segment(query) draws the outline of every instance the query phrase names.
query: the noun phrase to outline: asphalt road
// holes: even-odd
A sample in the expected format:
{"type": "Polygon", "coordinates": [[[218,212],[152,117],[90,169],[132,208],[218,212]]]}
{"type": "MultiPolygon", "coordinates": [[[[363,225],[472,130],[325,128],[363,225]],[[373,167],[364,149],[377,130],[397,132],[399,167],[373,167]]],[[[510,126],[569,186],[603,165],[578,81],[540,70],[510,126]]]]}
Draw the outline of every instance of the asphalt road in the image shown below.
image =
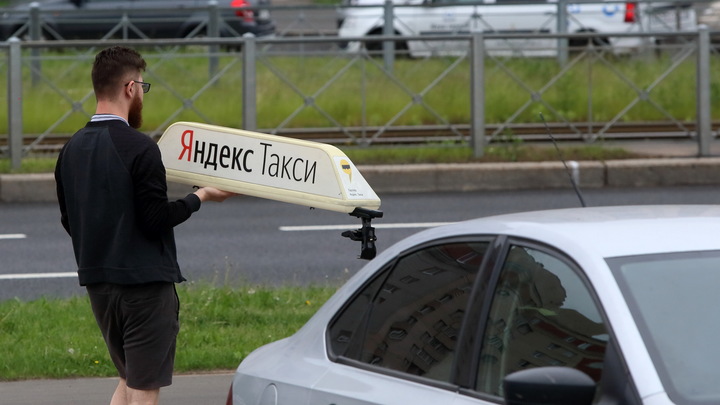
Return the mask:
{"type": "MultiPolygon", "coordinates": [[[[239,197],[222,203],[206,203],[190,220],[176,228],[179,260],[185,276],[190,281],[211,281],[216,283],[277,285],[340,284],[361,267],[366,261],[358,259],[361,244],[340,236],[342,230],[358,229],[361,221],[348,215],[248,197],[239,197]],[[318,226],[330,226],[331,229],[314,230],[318,226]]],[[[84,293],[73,273],[76,269],[70,241],[59,223],[59,214],[55,204],[6,204],[0,206],[0,300],[18,298],[29,301],[41,296],[62,297],[84,293]]],[[[379,251],[424,227],[426,223],[444,223],[501,213],[539,209],[580,206],[578,198],[569,190],[557,190],[424,194],[382,195],[384,217],[373,221],[378,238],[377,245],[379,251]]],[[[589,189],[583,191],[588,205],[618,205],[652,203],[715,203],[720,201],[720,191],[712,187],[683,187],[678,188],[628,189],[589,189]]]]}

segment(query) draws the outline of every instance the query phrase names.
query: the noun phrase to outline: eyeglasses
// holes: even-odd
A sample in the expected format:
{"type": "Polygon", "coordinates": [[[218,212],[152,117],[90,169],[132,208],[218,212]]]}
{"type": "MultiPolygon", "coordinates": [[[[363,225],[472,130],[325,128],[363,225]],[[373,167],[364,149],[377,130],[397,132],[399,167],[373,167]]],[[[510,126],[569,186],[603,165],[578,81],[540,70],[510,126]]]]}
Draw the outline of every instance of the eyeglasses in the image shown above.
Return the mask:
{"type": "Polygon", "coordinates": [[[150,83],[138,81],[132,81],[125,84],[125,86],[127,86],[132,83],[139,84],[141,85],[143,92],[144,93],[148,93],[150,89],[151,85],[150,83]]]}

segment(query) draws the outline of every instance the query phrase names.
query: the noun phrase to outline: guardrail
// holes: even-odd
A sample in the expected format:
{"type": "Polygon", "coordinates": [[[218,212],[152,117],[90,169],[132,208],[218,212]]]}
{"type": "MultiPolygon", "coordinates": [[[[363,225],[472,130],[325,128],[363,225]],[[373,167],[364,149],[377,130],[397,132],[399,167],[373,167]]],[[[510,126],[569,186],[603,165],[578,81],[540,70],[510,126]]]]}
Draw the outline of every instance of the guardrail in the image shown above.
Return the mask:
{"type": "MultiPolygon", "coordinates": [[[[383,135],[395,126],[406,126],[399,118],[413,108],[423,109],[436,122],[430,125],[442,127],[455,134],[455,141],[472,143],[476,156],[482,155],[487,144],[506,135],[533,103],[543,107],[555,124],[566,125],[581,141],[592,142],[602,138],[610,126],[622,122],[628,110],[642,102],[659,109],[669,122],[676,124],[678,134],[698,142],[698,156],[709,156],[709,145],[714,136],[711,119],[711,57],[714,53],[710,41],[710,32],[704,28],[694,33],[674,33],[612,34],[619,37],[628,36],[653,37],[668,35],[683,40],[661,50],[667,54],[667,65],[650,84],[635,84],[621,72],[614,72],[617,81],[634,94],[604,125],[587,133],[548,99],[547,90],[581,63],[598,63],[612,71],[612,61],[618,58],[611,50],[588,43],[588,47],[573,50],[573,57],[564,64],[555,64],[556,70],[542,86],[526,84],[509,66],[514,59],[494,56],[485,49],[486,41],[527,38],[528,34],[507,35],[491,34],[423,36],[423,41],[464,41],[470,51],[437,59],[401,59],[396,62],[418,71],[428,63],[445,64],[434,79],[419,88],[409,84],[398,68],[387,69],[379,56],[362,49],[354,54],[335,47],[341,39],[334,37],[255,38],[194,38],[171,40],[125,40],[123,44],[148,50],[144,54],[149,61],[147,76],[154,79],[153,91],[158,97],[175,100],[180,106],[168,112],[165,119],[145,131],[156,137],[171,123],[189,113],[196,115],[197,120],[280,134],[289,132],[291,121],[307,110],[319,116],[332,128],[345,136],[344,143],[367,146],[381,140],[383,135]],[[675,117],[652,99],[654,89],[680,66],[693,65],[695,73],[691,86],[697,94],[697,115],[689,119],[694,125],[687,125],[688,117],[675,117]],[[488,95],[508,90],[493,88],[492,74],[504,74],[528,100],[499,123],[493,121],[494,131],[488,131],[488,95]],[[343,75],[353,69],[358,71],[358,92],[344,94],[345,101],[352,99],[362,116],[359,124],[345,122],[320,101],[330,88],[343,82],[343,75]],[[443,81],[452,74],[465,77],[464,95],[469,101],[462,122],[448,117],[429,101],[433,92],[444,93],[443,81]],[[368,92],[367,86],[381,82],[386,83],[403,96],[407,103],[376,123],[365,110],[381,101],[368,92]],[[318,72],[308,71],[297,77],[278,67],[274,58],[297,59],[299,64],[317,63],[338,66],[325,82],[309,89],[299,81],[318,72]],[[263,99],[267,81],[279,82],[286,92],[278,98],[294,97],[298,99],[297,108],[273,116],[273,123],[257,119],[261,112],[272,108],[263,99]],[[202,97],[211,92],[217,97],[232,96],[240,120],[230,124],[222,122],[200,107],[202,97]],[[206,77],[195,82],[189,77],[170,77],[160,71],[189,58],[203,59],[206,77]],[[223,88],[217,83],[231,80],[241,88],[223,88]],[[469,135],[464,135],[457,127],[470,126],[469,135]],[[179,82],[189,89],[178,90],[179,82]]],[[[42,139],[58,133],[76,115],[91,116],[92,92],[89,88],[89,65],[96,50],[115,42],[107,41],[11,41],[0,43],[0,51],[6,52],[4,67],[7,71],[7,98],[8,146],[1,151],[10,157],[13,167],[19,167],[22,157],[28,155],[42,139]],[[48,88],[68,109],[52,123],[29,145],[24,144],[25,121],[23,103],[48,102],[49,97],[34,95],[38,87],[48,88]],[[78,69],[81,63],[86,73],[83,80],[50,78],[59,60],[67,64],[67,72],[78,69]],[[71,50],[80,50],[78,55],[67,55],[71,50]]],[[[534,38],[557,39],[588,38],[593,34],[532,34],[534,38]]],[[[373,41],[417,40],[413,37],[378,36],[373,41]]],[[[652,53],[635,57],[650,64],[657,64],[657,58],[652,53]]],[[[371,40],[365,36],[343,40],[364,42],[371,40]]],[[[597,112],[589,108],[588,122],[592,123],[597,112]]]]}

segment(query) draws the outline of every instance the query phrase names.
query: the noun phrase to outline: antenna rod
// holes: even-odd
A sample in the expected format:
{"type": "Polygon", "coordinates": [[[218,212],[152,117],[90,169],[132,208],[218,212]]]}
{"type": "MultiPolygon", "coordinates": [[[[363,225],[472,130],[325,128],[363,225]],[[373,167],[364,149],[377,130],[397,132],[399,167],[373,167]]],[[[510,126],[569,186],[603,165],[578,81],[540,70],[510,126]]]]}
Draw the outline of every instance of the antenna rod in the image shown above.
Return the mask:
{"type": "Polygon", "coordinates": [[[569,177],[571,183],[575,192],[578,197],[583,208],[587,206],[585,202],[581,192],[574,178],[570,169],[567,164],[557,143],[555,138],[551,132],[549,127],[541,111],[539,114],[544,124],[547,133],[552,141],[555,148],[557,152],[559,157],[563,164],[569,177]]]}

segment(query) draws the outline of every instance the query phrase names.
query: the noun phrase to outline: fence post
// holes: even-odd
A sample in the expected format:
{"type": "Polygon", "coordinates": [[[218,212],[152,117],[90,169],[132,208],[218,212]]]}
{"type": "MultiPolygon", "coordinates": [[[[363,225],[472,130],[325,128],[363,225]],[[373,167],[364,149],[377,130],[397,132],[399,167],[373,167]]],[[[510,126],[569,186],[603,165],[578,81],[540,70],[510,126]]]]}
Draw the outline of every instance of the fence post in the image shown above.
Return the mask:
{"type": "MultiPolygon", "coordinates": [[[[385,0],[384,9],[383,36],[394,36],[394,6],[392,0],[385,0]]],[[[393,71],[395,54],[395,41],[383,41],[383,53],[384,65],[386,72],[390,73],[393,71]]]]}
{"type": "Polygon", "coordinates": [[[121,18],[122,37],[123,41],[129,39],[129,32],[130,20],[128,16],[127,12],[124,12],[121,18]]]}
{"type": "Polygon", "coordinates": [[[247,130],[253,131],[257,130],[256,90],[256,39],[254,35],[250,33],[243,34],[244,39],[243,50],[242,91],[243,106],[242,107],[242,118],[243,128],[247,130]]]}
{"type": "MultiPolygon", "coordinates": [[[[41,40],[42,32],[42,25],[40,17],[40,6],[38,2],[33,2],[30,6],[30,17],[29,34],[30,40],[35,41],[41,40]]],[[[40,50],[37,48],[32,48],[30,52],[31,52],[30,64],[31,68],[31,85],[36,86],[40,81],[41,66],[40,59],[40,50]]]]}
{"type": "Polygon", "coordinates": [[[23,142],[22,113],[22,65],[21,42],[17,37],[13,37],[8,40],[9,43],[7,87],[8,107],[8,123],[9,149],[11,161],[11,168],[14,170],[19,170],[21,166],[23,142]]]}
{"type": "Polygon", "coordinates": [[[698,143],[698,155],[702,157],[705,156],[710,156],[710,146],[712,139],[711,119],[710,70],[710,37],[708,27],[701,24],[698,29],[697,70],[697,102],[697,114],[696,131],[698,143]]]}
{"type": "Polygon", "coordinates": [[[485,121],[484,108],[485,98],[484,75],[484,38],[482,33],[473,33],[471,39],[471,103],[471,142],[473,150],[473,156],[477,158],[484,156],[485,134],[485,121]]]}
{"type": "MultiPolygon", "coordinates": [[[[567,12],[567,0],[558,0],[557,5],[557,33],[565,35],[567,32],[568,19],[567,12]]],[[[558,55],[557,53],[558,62],[562,67],[567,63],[568,57],[568,45],[569,43],[567,35],[557,39],[558,55]]]]}
{"type": "MultiPolygon", "coordinates": [[[[207,33],[209,38],[220,38],[219,12],[217,0],[210,0],[208,3],[208,11],[209,15],[207,33]]],[[[209,45],[209,78],[212,79],[218,71],[219,62],[218,58],[219,46],[218,44],[209,45]]]]}

